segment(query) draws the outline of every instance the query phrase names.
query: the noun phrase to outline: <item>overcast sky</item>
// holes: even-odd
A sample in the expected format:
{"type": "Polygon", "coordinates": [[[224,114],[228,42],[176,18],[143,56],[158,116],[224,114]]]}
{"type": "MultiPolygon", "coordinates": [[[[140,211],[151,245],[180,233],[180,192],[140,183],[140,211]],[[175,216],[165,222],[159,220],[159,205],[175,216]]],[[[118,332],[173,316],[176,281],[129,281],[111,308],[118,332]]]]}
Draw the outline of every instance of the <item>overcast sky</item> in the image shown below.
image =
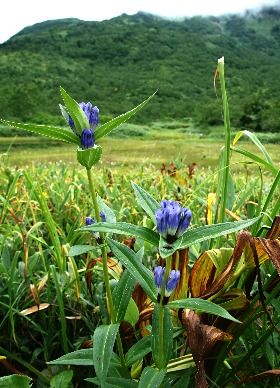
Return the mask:
{"type": "Polygon", "coordinates": [[[25,27],[40,22],[51,19],[56,19],[73,17],[85,20],[100,20],[109,19],[123,13],[134,14],[140,11],[144,11],[166,17],[178,17],[200,15],[219,15],[227,13],[236,13],[243,12],[247,9],[251,9],[274,4],[280,4],[280,0],[89,0],[85,1],[67,0],[2,0],[0,7],[0,43],[5,41],[25,27]]]}

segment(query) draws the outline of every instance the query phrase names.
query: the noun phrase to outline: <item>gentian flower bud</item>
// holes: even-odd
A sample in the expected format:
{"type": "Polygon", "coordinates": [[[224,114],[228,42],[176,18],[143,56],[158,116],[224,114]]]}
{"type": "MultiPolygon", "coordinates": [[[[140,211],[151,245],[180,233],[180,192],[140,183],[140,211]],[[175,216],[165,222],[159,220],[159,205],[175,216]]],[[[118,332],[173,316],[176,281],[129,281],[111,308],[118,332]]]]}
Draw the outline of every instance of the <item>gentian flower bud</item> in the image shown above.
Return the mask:
{"type": "Polygon", "coordinates": [[[91,129],[85,129],[82,131],[81,140],[81,145],[82,149],[86,149],[90,148],[94,146],[94,137],[93,130],[91,129]]]}
{"type": "MultiPolygon", "coordinates": [[[[97,106],[92,107],[92,106],[91,102],[86,103],[82,102],[78,104],[80,105],[80,106],[84,112],[88,120],[90,128],[94,129],[98,124],[99,122],[99,110],[97,106]]],[[[68,117],[68,123],[71,129],[73,130],[75,129],[75,125],[73,120],[71,116],[69,114],[68,117]]]]}
{"type": "Polygon", "coordinates": [[[187,208],[183,208],[175,201],[163,200],[161,203],[161,208],[156,210],[155,214],[157,223],[157,229],[160,234],[170,243],[174,242],[178,238],[185,232],[189,225],[192,216],[192,212],[187,208]]]}
{"type": "Polygon", "coordinates": [[[100,211],[100,215],[101,219],[102,222],[106,222],[106,216],[104,212],[102,211],[100,211]]]}
{"type": "Polygon", "coordinates": [[[94,106],[91,111],[90,118],[89,117],[89,122],[91,127],[94,128],[98,125],[99,121],[99,110],[97,106],[94,106]]]}
{"type": "Polygon", "coordinates": [[[165,268],[161,266],[158,266],[154,268],[154,278],[156,286],[158,290],[158,292],[160,292],[164,278],[165,270],[165,268]]]}
{"type": "Polygon", "coordinates": [[[91,225],[95,223],[95,220],[91,217],[86,217],[85,221],[85,225],[87,226],[91,225]]]}
{"type": "Polygon", "coordinates": [[[169,297],[173,290],[175,290],[176,287],[180,279],[180,271],[178,270],[171,270],[170,274],[169,275],[168,280],[167,280],[165,288],[166,288],[165,295],[167,297],[169,297]]]}

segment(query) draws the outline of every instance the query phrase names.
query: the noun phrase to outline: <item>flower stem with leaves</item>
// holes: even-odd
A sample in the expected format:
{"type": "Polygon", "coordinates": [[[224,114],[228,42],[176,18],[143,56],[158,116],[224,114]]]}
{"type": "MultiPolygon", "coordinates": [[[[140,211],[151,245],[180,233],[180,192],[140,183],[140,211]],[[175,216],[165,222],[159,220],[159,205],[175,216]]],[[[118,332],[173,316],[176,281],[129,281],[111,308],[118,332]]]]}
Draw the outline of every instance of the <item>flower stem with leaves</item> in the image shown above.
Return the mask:
{"type": "MultiPolygon", "coordinates": [[[[101,247],[102,257],[102,262],[104,281],[106,290],[106,294],[108,303],[108,311],[110,320],[112,324],[116,323],[112,294],[109,279],[109,275],[107,262],[106,239],[104,233],[100,232],[101,247]]],[[[100,211],[97,199],[96,191],[93,180],[92,173],[91,169],[86,169],[87,171],[88,182],[93,204],[95,215],[97,222],[101,222],[100,211]]],[[[124,367],[125,365],[124,356],[122,344],[119,332],[116,338],[118,350],[121,362],[124,367]]]]}

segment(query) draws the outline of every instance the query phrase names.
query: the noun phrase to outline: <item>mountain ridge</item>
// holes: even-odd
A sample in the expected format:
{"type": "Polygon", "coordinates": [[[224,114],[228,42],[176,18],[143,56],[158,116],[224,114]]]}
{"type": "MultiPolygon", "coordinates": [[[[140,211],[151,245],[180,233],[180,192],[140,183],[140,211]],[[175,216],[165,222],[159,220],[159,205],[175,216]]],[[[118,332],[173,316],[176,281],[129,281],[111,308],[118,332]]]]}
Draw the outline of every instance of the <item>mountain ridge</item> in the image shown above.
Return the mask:
{"type": "MultiPolygon", "coordinates": [[[[228,91],[232,105],[232,117],[234,122],[240,123],[244,114],[250,122],[250,106],[258,105],[257,111],[262,104],[265,114],[260,120],[272,130],[279,130],[276,122],[268,124],[268,116],[278,108],[280,53],[280,8],[265,8],[258,14],[241,17],[235,15],[219,17],[194,17],[178,21],[170,20],[142,12],[134,15],[123,15],[99,22],[90,22],[72,18],[47,21],[26,27],[0,46],[0,102],[1,116],[9,119],[38,122],[60,123],[58,107],[60,100],[58,89],[61,84],[76,100],[93,100],[100,107],[105,119],[128,110],[159,88],[157,95],[137,120],[143,122],[176,118],[181,120],[191,116],[201,123],[211,124],[221,120],[220,107],[213,90],[213,80],[217,59],[225,55],[228,91]]],[[[260,113],[252,112],[253,116],[260,113]]]]}

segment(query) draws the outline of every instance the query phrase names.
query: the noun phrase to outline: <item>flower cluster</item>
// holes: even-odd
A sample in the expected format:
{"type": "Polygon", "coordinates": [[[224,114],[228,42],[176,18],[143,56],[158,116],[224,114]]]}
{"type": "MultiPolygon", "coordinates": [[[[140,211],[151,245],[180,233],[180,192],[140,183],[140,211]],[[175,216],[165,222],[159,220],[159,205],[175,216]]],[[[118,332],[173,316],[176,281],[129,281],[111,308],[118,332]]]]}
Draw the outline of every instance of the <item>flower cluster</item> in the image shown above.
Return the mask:
{"type": "MultiPolygon", "coordinates": [[[[92,106],[91,102],[86,103],[83,102],[79,103],[80,106],[84,112],[88,120],[90,128],[84,128],[80,137],[82,150],[83,149],[87,149],[93,147],[95,142],[94,135],[94,130],[97,125],[98,125],[99,121],[99,110],[97,106],[92,106]]],[[[68,117],[68,123],[71,129],[72,129],[76,134],[74,121],[70,115],[68,117]]]]}
{"type": "MultiPolygon", "coordinates": [[[[164,296],[168,298],[175,289],[180,279],[180,271],[178,270],[171,270],[167,279],[165,286],[165,292],[164,296]]],[[[158,290],[158,293],[161,293],[161,289],[164,281],[165,273],[165,267],[160,266],[156,266],[154,269],[154,278],[156,286],[158,290]]]]}
{"type": "Polygon", "coordinates": [[[155,214],[157,223],[157,229],[161,236],[167,240],[167,242],[172,243],[184,233],[189,226],[191,221],[192,213],[188,208],[184,208],[179,205],[176,201],[164,200],[161,203],[161,208],[157,210],[155,214]]]}

